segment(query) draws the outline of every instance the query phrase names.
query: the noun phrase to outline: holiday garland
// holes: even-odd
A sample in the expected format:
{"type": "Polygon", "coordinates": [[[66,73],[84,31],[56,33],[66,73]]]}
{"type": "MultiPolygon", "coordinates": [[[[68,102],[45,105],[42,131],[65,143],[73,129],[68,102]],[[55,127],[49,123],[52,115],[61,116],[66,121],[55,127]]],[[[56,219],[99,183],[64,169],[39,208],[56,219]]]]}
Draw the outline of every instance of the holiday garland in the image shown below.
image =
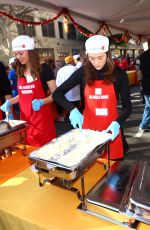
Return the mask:
{"type": "MultiPolygon", "coordinates": [[[[112,39],[117,43],[123,42],[128,43],[130,36],[128,31],[125,31],[123,35],[122,34],[122,38],[118,39],[117,37],[112,34],[107,24],[105,23],[101,23],[100,27],[98,29],[95,33],[89,33],[85,32],[85,30],[77,23],[75,21],[71,15],[68,9],[64,8],[54,17],[49,19],[47,19],[40,21],[33,22],[33,21],[26,20],[13,16],[6,12],[0,11],[0,16],[4,16],[7,17],[12,20],[18,23],[20,23],[28,26],[31,25],[36,25],[34,26],[41,25],[45,25],[51,23],[57,19],[61,16],[64,16],[67,20],[67,16],[73,24],[77,31],[83,35],[83,36],[88,37],[98,34],[100,32],[103,34],[101,35],[106,35],[107,30],[108,31],[112,39]]],[[[141,41],[141,34],[139,37],[139,41],[141,41]]]]}

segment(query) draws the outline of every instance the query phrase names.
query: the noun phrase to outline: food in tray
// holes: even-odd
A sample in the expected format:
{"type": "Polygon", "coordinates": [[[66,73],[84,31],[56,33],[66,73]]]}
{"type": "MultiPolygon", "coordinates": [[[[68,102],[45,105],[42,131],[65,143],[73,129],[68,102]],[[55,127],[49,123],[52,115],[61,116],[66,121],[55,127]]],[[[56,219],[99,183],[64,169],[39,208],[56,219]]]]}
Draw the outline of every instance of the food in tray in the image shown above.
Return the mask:
{"type": "Polygon", "coordinates": [[[37,158],[43,160],[52,161],[52,162],[61,164],[68,167],[72,167],[72,166],[76,165],[88,155],[92,150],[99,145],[104,143],[109,140],[110,134],[108,133],[104,133],[87,129],[81,129],[83,130],[77,129],[75,129],[53,140],[49,143],[47,144],[35,151],[30,154],[30,157],[37,158]]]}

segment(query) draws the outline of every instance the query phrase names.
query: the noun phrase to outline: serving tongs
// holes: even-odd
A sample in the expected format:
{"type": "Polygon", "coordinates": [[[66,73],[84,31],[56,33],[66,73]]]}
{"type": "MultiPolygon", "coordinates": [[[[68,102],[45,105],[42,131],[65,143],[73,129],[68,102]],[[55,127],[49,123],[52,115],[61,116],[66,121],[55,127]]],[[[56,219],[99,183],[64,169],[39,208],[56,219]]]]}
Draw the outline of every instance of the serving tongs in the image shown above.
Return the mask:
{"type": "Polygon", "coordinates": [[[9,124],[9,112],[7,112],[9,111],[5,112],[6,120],[9,124]]]}
{"type": "Polygon", "coordinates": [[[12,119],[10,123],[9,114],[10,114],[8,110],[7,112],[5,112],[6,119],[5,119],[8,123],[10,126],[11,128],[11,123],[15,125],[15,124],[12,119]]]}

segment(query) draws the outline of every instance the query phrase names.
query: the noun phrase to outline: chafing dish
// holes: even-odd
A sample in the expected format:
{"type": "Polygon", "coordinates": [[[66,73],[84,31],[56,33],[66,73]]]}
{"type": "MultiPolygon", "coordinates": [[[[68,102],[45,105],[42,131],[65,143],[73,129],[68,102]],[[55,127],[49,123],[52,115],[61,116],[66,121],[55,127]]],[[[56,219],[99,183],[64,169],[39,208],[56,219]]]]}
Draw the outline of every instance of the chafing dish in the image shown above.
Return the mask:
{"type": "Polygon", "coordinates": [[[7,149],[13,146],[18,143],[20,143],[25,144],[26,128],[26,121],[18,120],[11,120],[9,121],[4,120],[0,121],[0,155],[2,156],[7,149]]]}
{"type": "Polygon", "coordinates": [[[127,190],[129,191],[126,191],[126,195],[127,199],[124,199],[123,203],[120,208],[120,210],[128,215],[133,217],[138,220],[145,223],[150,224],[150,181],[149,177],[150,173],[150,161],[141,161],[139,166],[139,170],[137,172],[135,176],[135,178],[131,187],[132,188],[127,190]]]}
{"type": "Polygon", "coordinates": [[[85,194],[84,177],[85,172],[91,167],[97,158],[102,156],[105,147],[109,152],[109,141],[110,135],[104,135],[101,140],[99,133],[101,132],[96,133],[94,130],[87,142],[83,140],[89,135],[88,130],[73,130],[53,140],[46,145],[32,152],[28,157],[35,162],[35,167],[38,171],[39,179],[39,185],[43,186],[46,181],[51,182],[50,183],[69,190],[76,193],[81,202],[78,209],[84,212],[125,227],[136,229],[140,221],[150,225],[150,185],[149,180],[150,166],[150,162],[144,161],[128,161],[116,162],[107,170],[105,174],[87,194],[85,194]],[[79,157],[78,161],[75,160],[68,164],[67,161],[67,157],[78,155],[78,150],[81,145],[81,149],[80,153],[83,153],[82,157],[79,157]],[[73,187],[74,182],[80,178],[81,180],[81,191],[73,187]],[[108,215],[106,210],[111,211],[108,215]],[[91,142],[88,142],[91,139],[91,142]]]}
{"type": "Polygon", "coordinates": [[[150,162],[146,161],[139,161],[141,162],[133,161],[129,162],[125,161],[123,162],[117,162],[112,166],[107,174],[89,191],[85,198],[86,200],[86,209],[84,203],[84,209],[81,203],[79,207],[77,207],[81,210],[103,219],[123,226],[132,228],[136,229],[139,222],[143,222],[150,225],[150,184],[149,180],[150,166],[150,162]],[[112,216],[106,215],[106,210],[110,210],[112,212],[119,214],[116,219],[112,218],[113,214],[110,215],[112,216]],[[89,204],[98,207],[98,211],[96,212],[87,208],[89,204]],[[125,219],[123,222],[119,220],[122,219],[122,215],[125,219]]]}
{"type": "Polygon", "coordinates": [[[43,186],[44,182],[49,180],[52,184],[52,181],[58,184],[62,187],[71,187],[74,181],[84,174],[88,169],[103,152],[104,146],[108,143],[110,138],[110,134],[101,134],[101,132],[89,130],[83,130],[75,129],[68,132],[53,140],[49,143],[41,148],[38,149],[32,152],[29,156],[30,159],[35,161],[35,167],[38,171],[39,177],[39,184],[43,186]]]}

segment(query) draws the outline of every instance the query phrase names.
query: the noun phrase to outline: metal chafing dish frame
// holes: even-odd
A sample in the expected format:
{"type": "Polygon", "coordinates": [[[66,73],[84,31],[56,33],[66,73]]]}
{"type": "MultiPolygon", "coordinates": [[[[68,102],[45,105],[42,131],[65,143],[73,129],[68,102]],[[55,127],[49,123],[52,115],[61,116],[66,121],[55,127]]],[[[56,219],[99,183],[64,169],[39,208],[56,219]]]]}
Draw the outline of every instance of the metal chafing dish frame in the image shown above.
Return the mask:
{"type": "MultiPolygon", "coordinates": [[[[23,148],[21,148],[21,151],[24,156],[26,156],[26,146],[25,142],[26,134],[26,122],[19,124],[15,126],[11,126],[9,122],[9,121],[2,120],[0,123],[3,124],[5,123],[6,124],[8,129],[0,133],[0,145],[1,157],[6,154],[2,151],[9,149],[7,148],[12,148],[14,150],[18,147],[14,146],[18,143],[19,145],[19,143],[23,145],[23,148]]],[[[11,122],[13,122],[12,119],[11,122]]],[[[15,123],[15,120],[14,121],[15,123]]]]}
{"type": "Polygon", "coordinates": [[[110,141],[109,140],[99,145],[92,150],[88,155],[88,159],[85,159],[81,161],[82,163],[78,165],[78,167],[75,166],[71,167],[66,167],[60,164],[58,164],[45,160],[41,160],[38,158],[30,157],[30,154],[28,159],[35,160],[36,163],[34,168],[38,170],[38,172],[39,186],[43,187],[46,182],[70,191],[76,193],[78,198],[82,203],[82,207],[86,207],[85,200],[85,192],[84,175],[94,164],[96,160],[96,159],[100,157],[100,151],[102,152],[105,148],[107,152],[108,156],[107,164],[103,163],[102,164],[106,171],[109,170],[110,166],[110,150],[109,145],[110,141]],[[80,187],[81,191],[73,186],[75,182],[80,179],[81,185],[80,187]],[[47,168],[47,164],[54,166],[50,169],[47,168]]]}
{"type": "Polygon", "coordinates": [[[97,183],[93,187],[84,197],[84,202],[81,202],[78,208],[81,211],[97,217],[104,220],[114,223],[118,225],[132,229],[137,229],[138,226],[140,222],[142,222],[146,224],[150,224],[150,221],[143,221],[145,220],[141,217],[133,213],[128,209],[129,203],[129,199],[128,199],[131,192],[131,186],[135,181],[134,185],[136,188],[136,184],[138,179],[138,175],[142,173],[141,171],[139,172],[138,172],[140,163],[141,164],[145,164],[140,162],[141,163],[136,162],[137,164],[138,165],[134,165],[134,169],[131,174],[123,196],[123,198],[120,204],[118,211],[114,209],[109,208],[109,206],[101,204],[96,205],[94,202],[88,202],[87,196],[94,188],[95,190],[97,185],[98,186],[103,183],[104,177],[108,178],[110,176],[111,172],[111,167],[106,173],[97,183]],[[105,209],[107,209],[119,214],[123,216],[128,219],[124,221],[121,221],[112,217],[106,215],[105,213],[105,209]],[[92,208],[90,207],[89,209],[89,204],[91,204],[98,207],[99,206],[101,210],[99,211],[97,211],[93,210],[93,206],[92,208]]]}
{"type": "MultiPolygon", "coordinates": [[[[63,165],[57,164],[52,163],[53,167],[49,169],[47,167],[47,163],[51,165],[49,161],[31,158],[31,160],[35,160],[36,162],[35,168],[38,170],[39,185],[42,186],[47,182],[49,183],[70,191],[76,193],[77,197],[81,202],[77,208],[81,211],[97,217],[104,220],[132,229],[137,229],[138,223],[143,222],[135,216],[130,214],[126,211],[123,210],[126,204],[128,196],[130,192],[130,188],[134,180],[136,175],[139,168],[138,163],[134,168],[133,172],[131,174],[126,188],[126,192],[124,194],[121,202],[118,211],[114,209],[110,209],[110,211],[114,211],[125,218],[125,221],[121,221],[110,216],[106,216],[105,214],[92,210],[87,199],[88,194],[97,184],[86,194],[85,191],[85,187],[84,176],[87,171],[92,167],[96,159],[100,157],[100,153],[97,152],[106,148],[108,154],[106,162],[103,165],[106,172],[105,175],[107,178],[111,175],[110,158],[109,141],[108,141],[98,146],[90,153],[89,153],[88,157],[90,156],[91,158],[84,162],[84,160],[79,166],[79,168],[75,167],[64,167],[63,165]],[[72,186],[80,178],[80,188],[78,189],[72,186]]],[[[102,206],[105,210],[107,207],[102,206]]],[[[101,177],[100,181],[104,179],[101,177]]],[[[122,163],[121,161],[117,164],[122,163]]]]}
{"type": "MultiPolygon", "coordinates": [[[[145,181],[146,165],[149,164],[150,166],[150,162],[144,161],[140,161],[139,165],[140,165],[139,169],[135,177],[135,179],[133,182],[132,189],[128,186],[126,190],[126,195],[125,193],[124,199],[120,207],[120,212],[132,217],[141,222],[143,222],[146,224],[150,224],[150,206],[147,205],[150,203],[150,200],[148,204],[146,204],[146,202],[142,193],[144,193],[144,189],[141,189],[145,186],[142,186],[146,180],[145,181]],[[146,209],[147,207],[149,211],[148,215],[149,219],[146,216],[147,212],[146,209]],[[143,204],[142,205],[139,203],[142,199],[143,204]],[[141,199],[140,195],[141,196],[143,197],[141,199]],[[140,194],[141,191],[141,195],[140,194]],[[132,201],[133,200],[135,201],[132,201]]],[[[149,170],[150,172],[150,169],[149,170]]],[[[147,190],[146,191],[147,193],[147,190]]]]}
{"type": "MultiPolygon", "coordinates": [[[[82,160],[81,160],[80,164],[70,167],[65,166],[58,163],[55,163],[51,161],[47,160],[45,160],[34,157],[29,156],[30,159],[35,161],[36,163],[35,167],[38,171],[39,177],[39,183],[41,187],[42,185],[42,181],[40,177],[41,173],[45,173],[45,175],[51,177],[49,178],[53,178],[56,177],[64,180],[65,181],[70,181],[70,183],[76,181],[81,176],[92,166],[96,159],[100,157],[100,152],[97,151],[103,151],[104,147],[109,146],[109,141],[106,142],[96,147],[90,152],[89,153],[87,157],[82,160]]],[[[43,183],[44,185],[44,180],[43,183]]]]}

